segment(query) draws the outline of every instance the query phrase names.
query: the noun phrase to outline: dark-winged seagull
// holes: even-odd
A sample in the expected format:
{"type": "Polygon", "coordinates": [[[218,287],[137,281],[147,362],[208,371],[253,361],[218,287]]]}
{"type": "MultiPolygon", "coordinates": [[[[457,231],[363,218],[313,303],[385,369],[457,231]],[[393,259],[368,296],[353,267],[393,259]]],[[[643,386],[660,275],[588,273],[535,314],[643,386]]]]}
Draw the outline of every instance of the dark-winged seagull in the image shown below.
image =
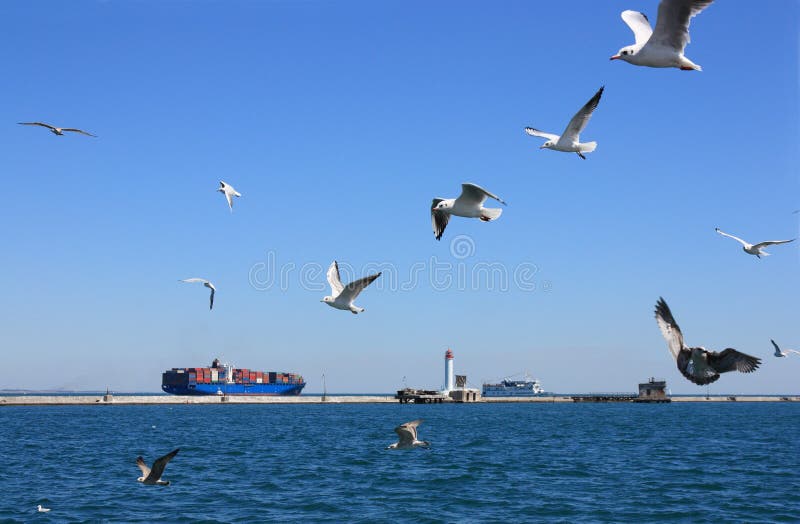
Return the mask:
{"type": "Polygon", "coordinates": [[[477,185],[469,183],[463,183],[461,195],[455,199],[434,198],[432,202],[431,215],[433,231],[436,239],[440,240],[449,220],[451,215],[472,218],[478,218],[485,223],[498,219],[503,209],[495,208],[486,208],[482,205],[488,198],[492,198],[506,206],[505,201],[477,185]]]}
{"type": "Polygon", "coordinates": [[[381,272],[356,280],[345,286],[341,282],[338,265],[337,261],[334,260],[327,272],[327,279],[331,287],[332,292],[332,296],[325,296],[321,301],[334,308],[342,310],[350,311],[354,314],[362,313],[366,310],[353,304],[354,301],[363,290],[382,274],[381,272]]]}
{"type": "Polygon", "coordinates": [[[152,469],[148,467],[141,456],[137,457],[136,463],[142,473],[141,477],[137,478],[137,481],[147,485],[155,485],[168,486],[171,482],[161,480],[161,477],[166,466],[171,459],[179,452],[179,448],[159,458],[153,463],[152,469]]]}
{"type": "Polygon", "coordinates": [[[771,339],[771,342],[774,347],[775,352],[774,353],[774,357],[787,357],[790,353],[794,353],[800,355],[800,351],[798,351],[793,349],[781,350],[777,343],[771,339]]]}
{"type": "Polygon", "coordinates": [[[736,371],[747,373],[755,371],[761,362],[758,358],[745,354],[731,348],[727,348],[721,352],[709,351],[702,347],[688,347],[684,342],[683,336],[669,308],[663,298],[659,298],[655,311],[655,316],[659,327],[677,364],[678,369],[687,379],[696,384],[701,385],[709,384],[719,379],[721,373],[736,371]]]}
{"type": "Polygon", "coordinates": [[[417,447],[430,448],[430,443],[426,441],[420,441],[417,437],[417,428],[423,421],[423,419],[418,419],[397,426],[394,430],[399,435],[399,441],[391,444],[385,449],[411,449],[417,447]]]}
{"type": "Polygon", "coordinates": [[[232,212],[232,208],[233,202],[232,197],[241,197],[240,193],[236,191],[234,187],[221,180],[220,181],[220,187],[216,190],[223,193],[229,206],[230,211],[232,212]]]}
{"type": "Polygon", "coordinates": [[[586,159],[583,153],[593,152],[597,146],[597,142],[580,143],[580,134],[589,122],[593,112],[597,107],[605,87],[601,87],[595,94],[571,119],[562,135],[557,135],[543,132],[531,127],[526,127],[525,132],[529,135],[548,139],[539,149],[545,148],[557,151],[568,152],[574,152],[582,159],[586,159]]]}
{"type": "Polygon", "coordinates": [[[210,301],[209,310],[213,309],[215,290],[215,286],[209,281],[205,279],[199,278],[191,278],[187,279],[184,279],[180,282],[191,283],[202,283],[206,287],[210,289],[210,301]]]}
{"type": "Polygon", "coordinates": [[[749,254],[754,255],[759,258],[762,256],[769,256],[770,254],[761,250],[765,247],[772,245],[777,245],[791,242],[796,239],[784,240],[766,241],[755,244],[751,244],[742,239],[724,232],[718,228],[714,228],[716,232],[721,235],[735,240],[742,244],[744,251],[749,254]]]}
{"type": "Polygon", "coordinates": [[[667,68],[674,67],[683,70],[693,70],[702,71],[701,67],[684,56],[685,47],[690,42],[689,29],[690,20],[710,5],[714,0],[662,0],[659,5],[655,31],[651,28],[648,18],[641,12],[627,10],[621,13],[621,17],[634,33],[635,44],[621,48],[616,55],[612,56],[611,60],[619,59],[635,65],[658,68],[667,68]]]}
{"type": "Polygon", "coordinates": [[[54,134],[59,136],[63,136],[64,132],[73,132],[93,137],[97,136],[88,132],[75,128],[62,128],[56,127],[46,123],[40,122],[19,122],[18,125],[40,126],[48,129],[54,134]]]}

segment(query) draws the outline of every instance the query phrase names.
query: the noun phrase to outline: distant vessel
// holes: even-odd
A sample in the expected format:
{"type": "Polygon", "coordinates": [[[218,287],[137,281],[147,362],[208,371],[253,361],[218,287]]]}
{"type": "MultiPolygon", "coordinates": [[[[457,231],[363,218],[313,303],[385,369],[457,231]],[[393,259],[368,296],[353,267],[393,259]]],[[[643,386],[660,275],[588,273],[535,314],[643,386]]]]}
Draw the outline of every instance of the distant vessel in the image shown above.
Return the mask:
{"type": "Polygon", "coordinates": [[[219,359],[215,359],[210,368],[173,368],[164,372],[162,376],[162,390],[167,393],[178,395],[259,395],[284,396],[299,395],[306,384],[302,376],[290,373],[266,372],[235,368],[231,365],[220,363],[219,359]]]}
{"type": "Polygon", "coordinates": [[[544,395],[546,394],[544,390],[537,379],[530,377],[526,374],[523,380],[519,380],[505,379],[501,382],[496,384],[484,383],[482,389],[482,395],[485,397],[524,397],[544,395]]]}

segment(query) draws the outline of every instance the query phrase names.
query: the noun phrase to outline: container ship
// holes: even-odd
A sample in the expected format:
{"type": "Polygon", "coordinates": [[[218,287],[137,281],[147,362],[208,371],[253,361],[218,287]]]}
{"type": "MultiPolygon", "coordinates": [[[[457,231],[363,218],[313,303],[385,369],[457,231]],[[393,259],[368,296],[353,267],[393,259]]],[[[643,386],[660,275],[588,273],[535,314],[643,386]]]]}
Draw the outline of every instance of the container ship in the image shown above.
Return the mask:
{"type": "Polygon", "coordinates": [[[231,365],[221,364],[219,359],[215,359],[210,367],[204,368],[173,368],[164,372],[162,376],[162,390],[167,393],[178,395],[253,395],[288,396],[299,395],[306,384],[302,376],[290,373],[266,372],[235,368],[231,365]]]}

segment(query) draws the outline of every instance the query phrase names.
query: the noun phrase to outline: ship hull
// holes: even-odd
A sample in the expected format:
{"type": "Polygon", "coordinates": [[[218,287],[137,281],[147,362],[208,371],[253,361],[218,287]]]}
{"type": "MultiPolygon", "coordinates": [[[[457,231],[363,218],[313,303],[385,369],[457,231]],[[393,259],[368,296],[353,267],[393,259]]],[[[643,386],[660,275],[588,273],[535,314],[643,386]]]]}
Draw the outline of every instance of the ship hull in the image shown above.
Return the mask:
{"type": "Polygon", "coordinates": [[[306,383],[294,384],[253,384],[203,383],[201,384],[175,385],[162,385],[162,390],[167,393],[177,395],[199,396],[206,395],[266,396],[296,396],[300,394],[306,383]]]}

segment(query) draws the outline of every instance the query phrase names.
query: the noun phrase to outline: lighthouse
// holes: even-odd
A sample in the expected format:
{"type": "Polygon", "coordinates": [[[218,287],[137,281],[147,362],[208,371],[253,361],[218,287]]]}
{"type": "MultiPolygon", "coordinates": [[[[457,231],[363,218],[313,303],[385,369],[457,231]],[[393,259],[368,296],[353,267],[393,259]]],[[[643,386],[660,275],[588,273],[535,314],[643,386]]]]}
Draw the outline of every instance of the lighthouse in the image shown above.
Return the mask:
{"type": "Polygon", "coordinates": [[[445,354],[445,377],[444,388],[443,392],[448,393],[453,390],[455,385],[454,378],[454,370],[453,366],[454,364],[453,360],[454,360],[453,352],[448,348],[445,354]]]}

